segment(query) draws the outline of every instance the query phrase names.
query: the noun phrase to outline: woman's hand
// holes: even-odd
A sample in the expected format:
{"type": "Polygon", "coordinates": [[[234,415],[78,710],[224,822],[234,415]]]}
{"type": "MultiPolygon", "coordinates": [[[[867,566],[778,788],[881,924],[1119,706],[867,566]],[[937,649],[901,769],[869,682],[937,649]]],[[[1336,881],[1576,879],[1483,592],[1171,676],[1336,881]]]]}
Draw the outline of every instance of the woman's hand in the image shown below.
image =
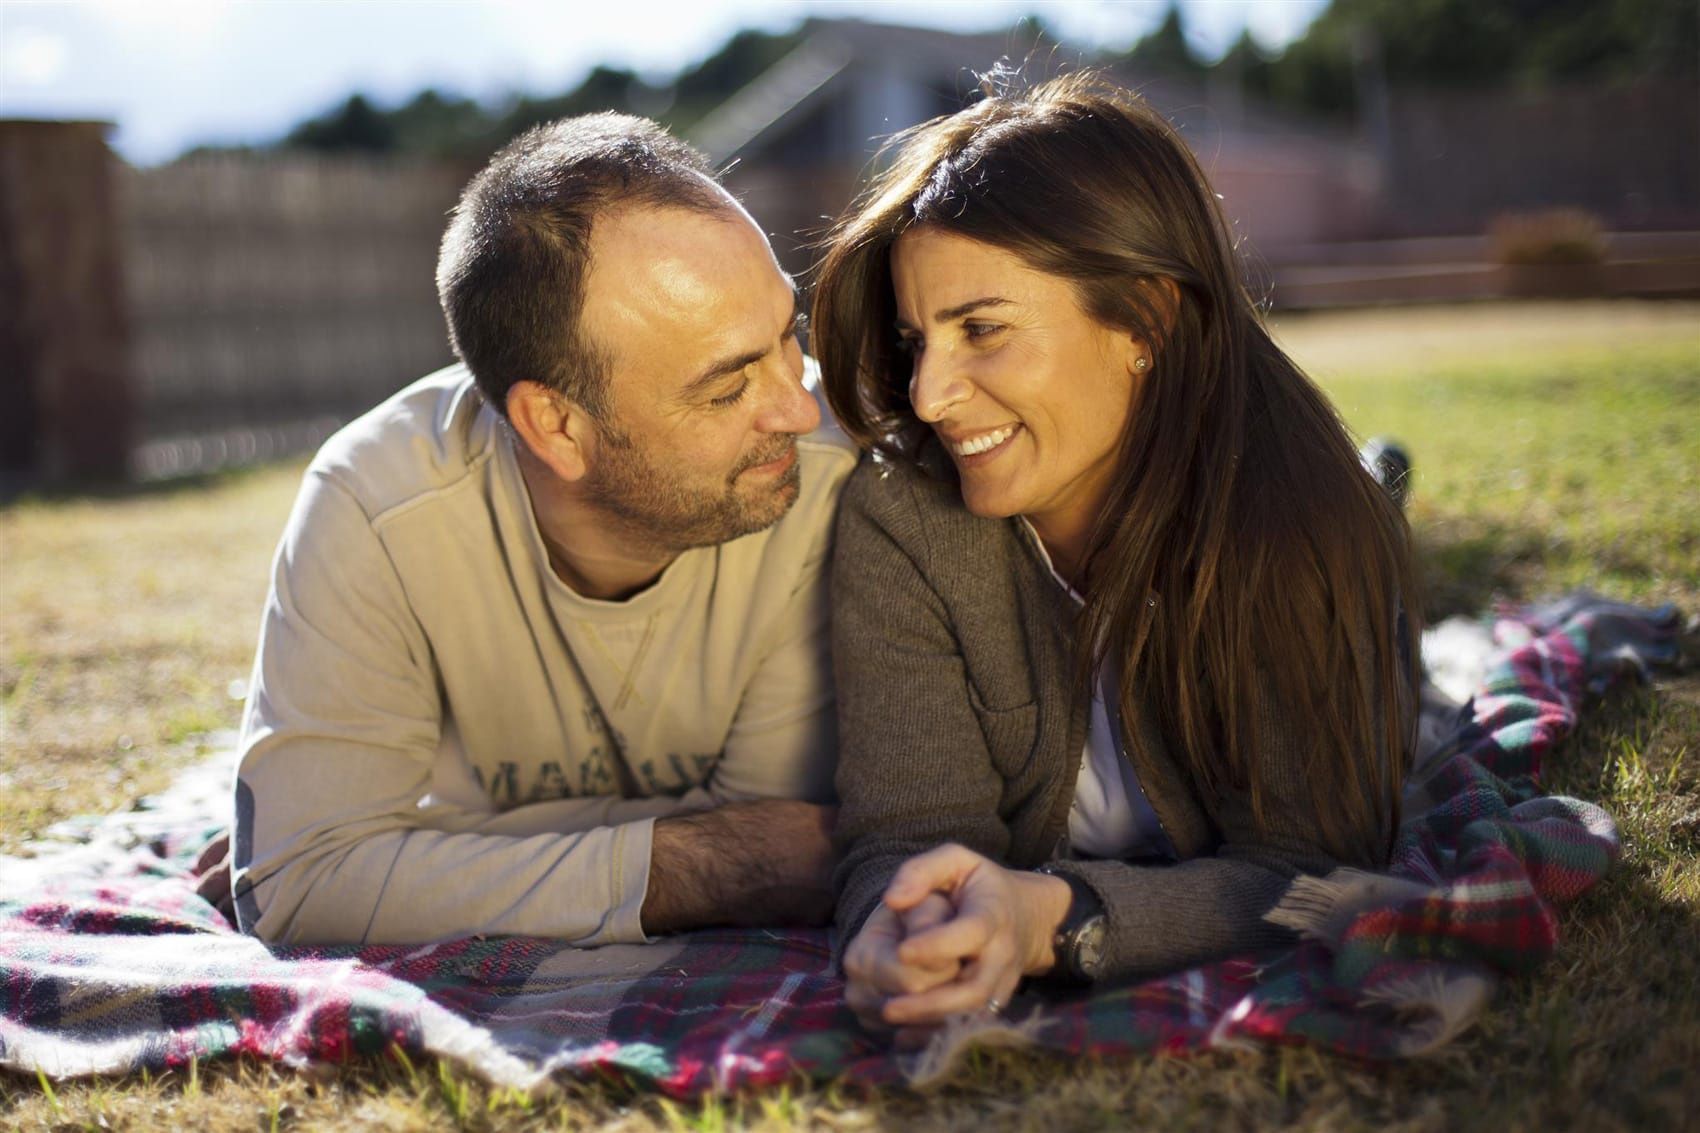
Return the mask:
{"type": "Polygon", "coordinates": [[[927,973],[935,977],[955,969],[954,979],[911,979],[908,986],[895,987],[879,1007],[879,1018],[887,1025],[905,1029],[935,1027],[953,1015],[977,1013],[994,1004],[1008,1004],[1023,976],[1043,974],[1055,964],[1052,941],[1073,897],[1066,882],[1048,875],[1009,870],[959,845],[945,845],[909,860],[898,870],[869,924],[886,912],[900,918],[925,907],[937,910],[936,897],[946,896],[951,915],[917,931],[885,938],[894,972],[927,973]]]}
{"type": "Polygon", "coordinates": [[[846,1000],[864,1027],[874,1031],[891,1029],[883,1015],[884,1005],[896,996],[921,992],[956,979],[961,965],[949,962],[935,967],[910,966],[897,955],[903,940],[946,922],[954,911],[946,895],[932,892],[901,914],[883,902],[872,912],[845,953],[844,966],[847,978],[846,1000]]]}

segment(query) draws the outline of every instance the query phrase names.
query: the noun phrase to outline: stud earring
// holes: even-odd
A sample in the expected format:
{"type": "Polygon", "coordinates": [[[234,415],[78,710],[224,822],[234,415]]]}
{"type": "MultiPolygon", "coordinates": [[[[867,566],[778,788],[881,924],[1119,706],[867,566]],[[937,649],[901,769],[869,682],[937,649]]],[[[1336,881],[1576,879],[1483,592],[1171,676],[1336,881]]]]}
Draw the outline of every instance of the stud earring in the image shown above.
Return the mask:
{"type": "Polygon", "coordinates": [[[1142,371],[1148,368],[1149,360],[1142,356],[1137,358],[1134,364],[1134,369],[1142,371]]]}

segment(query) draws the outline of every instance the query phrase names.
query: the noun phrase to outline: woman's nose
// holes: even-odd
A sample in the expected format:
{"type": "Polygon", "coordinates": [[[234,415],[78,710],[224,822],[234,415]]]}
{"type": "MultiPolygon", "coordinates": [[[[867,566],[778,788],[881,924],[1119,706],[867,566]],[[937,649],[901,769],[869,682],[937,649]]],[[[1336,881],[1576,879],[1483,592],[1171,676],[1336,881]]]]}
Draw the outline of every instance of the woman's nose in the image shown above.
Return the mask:
{"type": "Polygon", "coordinates": [[[936,423],[954,406],[968,399],[972,394],[972,386],[941,350],[922,354],[915,361],[910,386],[910,399],[917,416],[927,423],[936,423]]]}

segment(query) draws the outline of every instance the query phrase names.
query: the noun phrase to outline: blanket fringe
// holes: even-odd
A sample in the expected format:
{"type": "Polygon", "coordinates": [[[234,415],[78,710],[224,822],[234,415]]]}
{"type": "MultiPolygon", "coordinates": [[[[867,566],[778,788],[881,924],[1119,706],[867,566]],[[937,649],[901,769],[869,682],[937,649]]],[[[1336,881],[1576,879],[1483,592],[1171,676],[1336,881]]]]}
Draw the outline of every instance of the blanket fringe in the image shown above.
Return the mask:
{"type": "Polygon", "coordinates": [[[982,1014],[957,1016],[946,1022],[925,1047],[901,1064],[903,1073],[911,1086],[920,1089],[937,1084],[952,1071],[971,1048],[1021,1049],[1035,1045],[1044,1026],[1043,1012],[1035,1010],[1024,1018],[1017,1020],[982,1014]]]}
{"type": "Polygon", "coordinates": [[[1448,1043],[1473,1023],[1492,996],[1497,981],[1491,976],[1459,967],[1437,965],[1429,969],[1369,990],[1364,997],[1365,1004],[1378,1004],[1392,1009],[1404,1028],[1396,1043],[1399,1055],[1407,1057],[1426,1054],[1448,1043]]]}
{"type": "Polygon", "coordinates": [[[1266,921],[1295,932],[1302,938],[1335,945],[1358,916],[1369,909],[1394,905],[1430,892],[1421,882],[1343,867],[1325,876],[1301,875],[1295,879],[1279,903],[1263,916],[1266,921]]]}

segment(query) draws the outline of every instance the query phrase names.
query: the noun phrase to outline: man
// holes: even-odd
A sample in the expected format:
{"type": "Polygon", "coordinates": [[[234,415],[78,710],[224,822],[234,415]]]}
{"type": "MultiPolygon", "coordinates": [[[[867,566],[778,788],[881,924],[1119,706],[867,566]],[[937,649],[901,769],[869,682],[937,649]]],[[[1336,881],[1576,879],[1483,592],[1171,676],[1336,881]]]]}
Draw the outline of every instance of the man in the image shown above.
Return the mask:
{"type": "Polygon", "coordinates": [[[845,446],[802,437],[821,422],[804,380],[793,287],[750,217],[708,176],[702,156],[645,120],[603,113],[538,127],[504,149],[466,188],[443,240],[437,286],[460,365],[422,379],[331,438],[311,465],[279,549],[242,732],[233,855],[235,907],[240,927],[274,942],[411,943],[477,933],[531,933],[591,946],[713,923],[823,922],[830,909],[830,788],[835,738],[826,633],[825,565],[836,495],[855,458],[845,446]]]}

